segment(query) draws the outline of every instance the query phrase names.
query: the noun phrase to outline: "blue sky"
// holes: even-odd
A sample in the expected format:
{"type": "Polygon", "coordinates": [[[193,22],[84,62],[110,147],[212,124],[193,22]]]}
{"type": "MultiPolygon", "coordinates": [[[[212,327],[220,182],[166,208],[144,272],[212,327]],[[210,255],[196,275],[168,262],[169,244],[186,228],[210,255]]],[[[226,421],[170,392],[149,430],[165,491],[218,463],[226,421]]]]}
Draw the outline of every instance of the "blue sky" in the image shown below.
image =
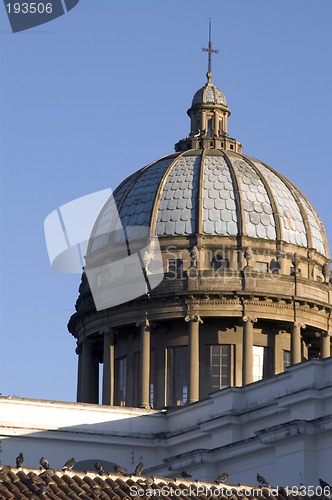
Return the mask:
{"type": "Polygon", "coordinates": [[[332,0],[309,1],[305,0],[211,0],[205,3],[198,0],[137,1],[81,0],[77,7],[58,19],[32,30],[15,34],[11,33],[4,6],[0,4],[0,58],[1,64],[0,107],[1,223],[2,228],[0,392],[5,395],[71,401],[75,400],[77,363],[74,341],[66,327],[78,294],[80,276],[56,273],[50,268],[44,238],[43,223],[48,214],[61,205],[84,195],[106,188],[114,189],[124,177],[161,156],[172,152],[174,143],[189,133],[189,119],[186,114],[194,92],[205,83],[207,58],[200,48],[207,45],[208,19],[212,17],[213,44],[221,51],[213,60],[213,82],[225,92],[232,113],[229,123],[229,133],[244,144],[244,153],[261,159],[287,176],[308,196],[323,220],[331,243],[332,237],[330,189],[331,175],[331,154],[332,71],[331,64],[332,34],[332,0]]]}

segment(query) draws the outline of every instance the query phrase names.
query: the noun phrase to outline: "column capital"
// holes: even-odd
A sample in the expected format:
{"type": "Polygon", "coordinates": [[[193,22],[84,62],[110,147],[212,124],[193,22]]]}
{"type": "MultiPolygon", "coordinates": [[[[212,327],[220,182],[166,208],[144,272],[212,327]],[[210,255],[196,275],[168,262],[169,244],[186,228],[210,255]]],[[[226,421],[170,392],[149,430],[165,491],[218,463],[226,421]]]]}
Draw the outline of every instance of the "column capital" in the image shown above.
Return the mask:
{"type": "Polygon", "coordinates": [[[188,315],[184,318],[186,322],[194,322],[203,323],[203,322],[202,318],[198,315],[188,315]]]}
{"type": "Polygon", "coordinates": [[[249,322],[254,323],[255,323],[259,320],[257,318],[253,316],[245,315],[244,317],[243,315],[242,321],[245,323],[249,322]]]}
{"type": "Polygon", "coordinates": [[[150,323],[148,319],[147,318],[143,318],[145,319],[139,320],[136,323],[136,327],[143,327],[145,331],[148,331],[150,328],[150,323]]]}
{"type": "Polygon", "coordinates": [[[298,321],[294,321],[293,326],[296,327],[301,328],[299,329],[304,329],[306,328],[306,324],[302,323],[298,321]]]}

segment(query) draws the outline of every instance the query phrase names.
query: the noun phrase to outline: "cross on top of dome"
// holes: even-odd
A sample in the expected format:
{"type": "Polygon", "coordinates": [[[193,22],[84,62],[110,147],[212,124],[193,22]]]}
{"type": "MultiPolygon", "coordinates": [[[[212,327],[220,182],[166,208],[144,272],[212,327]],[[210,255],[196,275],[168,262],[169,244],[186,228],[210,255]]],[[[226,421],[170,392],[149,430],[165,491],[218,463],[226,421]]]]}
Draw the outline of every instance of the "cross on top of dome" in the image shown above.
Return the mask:
{"type": "Polygon", "coordinates": [[[212,53],[213,53],[219,54],[219,50],[218,49],[214,49],[212,48],[211,31],[211,17],[209,20],[209,37],[208,46],[207,48],[203,47],[202,47],[201,51],[208,52],[208,70],[206,74],[209,83],[211,81],[212,75],[212,53]]]}

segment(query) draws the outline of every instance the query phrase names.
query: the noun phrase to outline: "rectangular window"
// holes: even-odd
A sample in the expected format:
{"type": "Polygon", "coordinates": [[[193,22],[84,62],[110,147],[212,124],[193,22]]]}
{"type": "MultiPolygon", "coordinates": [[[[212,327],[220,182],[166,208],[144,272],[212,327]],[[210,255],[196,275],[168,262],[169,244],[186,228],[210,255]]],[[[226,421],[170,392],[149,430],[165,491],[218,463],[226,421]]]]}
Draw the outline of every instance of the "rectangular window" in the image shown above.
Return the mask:
{"type": "Polygon", "coordinates": [[[289,351],[284,350],[283,353],[283,366],[284,372],[291,364],[291,352],[289,351]]]}
{"type": "Polygon", "coordinates": [[[253,346],[253,380],[254,382],[262,379],[263,377],[264,354],[264,347],[260,346],[253,346]]]}
{"type": "Polygon", "coordinates": [[[234,346],[228,345],[211,345],[210,348],[210,388],[211,392],[217,391],[224,388],[231,386],[232,347],[234,346]]]}
{"type": "Polygon", "coordinates": [[[208,119],[207,122],[207,137],[213,137],[213,121],[212,119],[208,119]]]}
{"type": "Polygon", "coordinates": [[[172,347],[167,349],[167,406],[180,406],[186,404],[188,401],[189,365],[189,350],[187,345],[182,347],[172,347]]]}
{"type": "Polygon", "coordinates": [[[126,357],[122,357],[115,360],[115,404],[119,406],[125,406],[126,402],[126,385],[127,365],[127,361],[126,357]]]}

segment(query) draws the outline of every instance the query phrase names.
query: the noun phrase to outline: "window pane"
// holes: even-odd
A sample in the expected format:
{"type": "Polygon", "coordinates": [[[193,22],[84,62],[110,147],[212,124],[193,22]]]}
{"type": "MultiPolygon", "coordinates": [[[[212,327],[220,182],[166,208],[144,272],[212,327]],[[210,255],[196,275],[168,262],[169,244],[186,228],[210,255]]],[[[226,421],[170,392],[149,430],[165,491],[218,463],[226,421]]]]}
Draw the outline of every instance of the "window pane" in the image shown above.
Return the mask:
{"type": "Polygon", "coordinates": [[[183,347],[172,347],[167,350],[167,404],[170,406],[179,406],[187,403],[188,399],[189,354],[188,345],[183,347]]]}
{"type": "Polygon", "coordinates": [[[219,345],[215,346],[210,346],[210,387],[211,391],[215,391],[230,386],[231,382],[231,345],[219,345]]]}
{"type": "Polygon", "coordinates": [[[290,351],[283,350],[283,367],[285,371],[291,364],[291,355],[290,351]]]}
{"type": "Polygon", "coordinates": [[[264,347],[258,346],[253,346],[253,381],[257,381],[262,379],[263,377],[263,367],[264,351],[264,347]]]}
{"type": "Polygon", "coordinates": [[[115,404],[121,406],[125,406],[126,398],[126,357],[123,357],[115,360],[115,404]]]}

